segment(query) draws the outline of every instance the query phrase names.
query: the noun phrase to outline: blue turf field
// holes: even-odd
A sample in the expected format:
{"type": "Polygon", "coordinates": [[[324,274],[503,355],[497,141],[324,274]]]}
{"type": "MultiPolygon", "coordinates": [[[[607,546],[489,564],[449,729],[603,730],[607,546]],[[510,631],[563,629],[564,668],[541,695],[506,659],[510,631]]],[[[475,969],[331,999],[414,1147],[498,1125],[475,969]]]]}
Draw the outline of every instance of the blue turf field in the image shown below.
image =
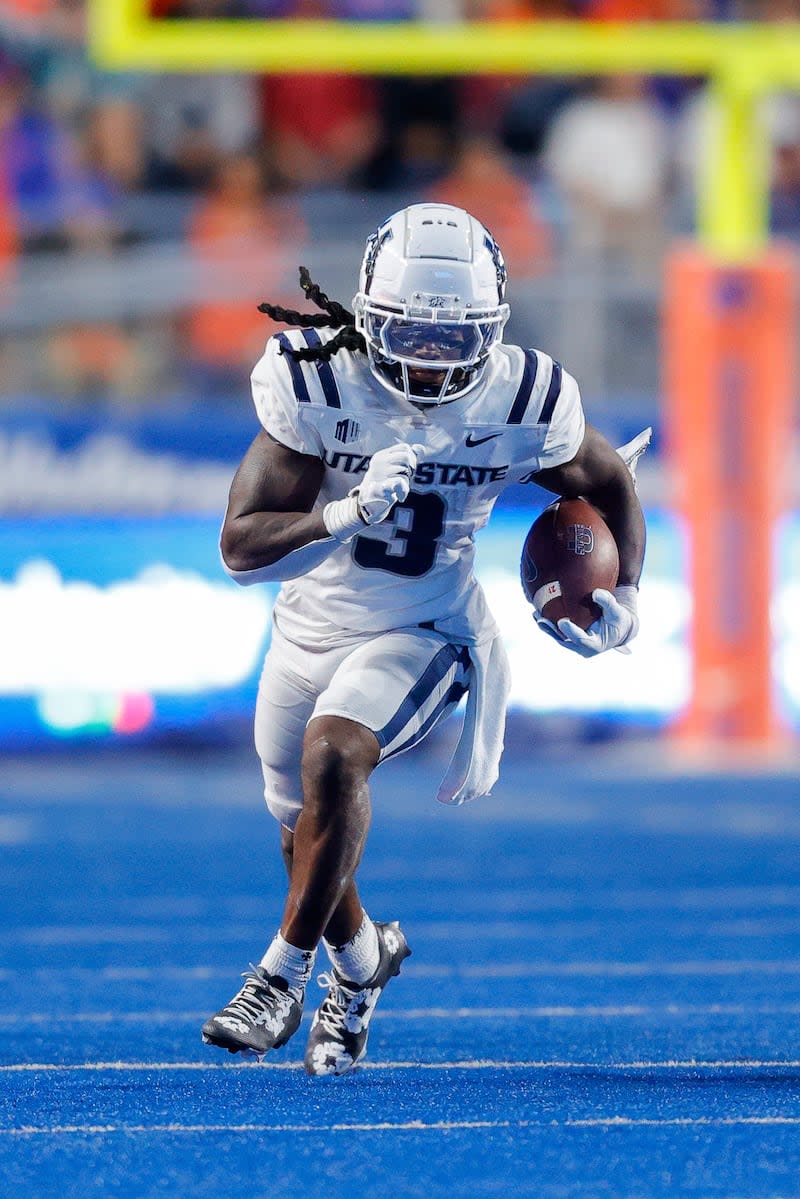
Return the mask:
{"type": "Polygon", "coordinates": [[[690,776],[662,768],[664,756],[593,754],[578,744],[537,768],[518,752],[509,756],[493,798],[459,811],[442,808],[430,798],[443,765],[436,755],[401,759],[375,776],[375,820],[360,881],[369,910],[377,919],[401,918],[414,952],[375,1016],[367,1067],[343,1079],[308,1080],[300,1069],[304,1031],[267,1064],[245,1064],[200,1042],[199,1026],[239,985],[239,972],[260,955],[279,915],[283,884],[274,826],[259,803],[257,765],[248,753],[45,758],[8,762],[0,789],[2,996],[0,1007],[0,1195],[14,1197],[293,1197],[486,1196],[772,1199],[800,1196],[800,788],[797,773],[690,776]]]}

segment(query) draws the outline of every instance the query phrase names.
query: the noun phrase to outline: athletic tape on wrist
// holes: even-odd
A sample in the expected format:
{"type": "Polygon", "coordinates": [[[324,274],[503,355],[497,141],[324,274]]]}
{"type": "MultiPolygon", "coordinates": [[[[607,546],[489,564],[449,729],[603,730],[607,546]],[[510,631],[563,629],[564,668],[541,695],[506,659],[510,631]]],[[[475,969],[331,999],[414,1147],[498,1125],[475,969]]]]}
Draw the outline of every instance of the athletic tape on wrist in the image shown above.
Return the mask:
{"type": "Polygon", "coordinates": [[[342,499],[329,502],[325,507],[322,514],[323,522],[329,534],[339,542],[347,542],[359,532],[364,530],[366,524],[360,515],[356,494],[351,494],[342,499]]]}
{"type": "Polygon", "coordinates": [[[561,584],[557,581],[552,581],[545,584],[536,591],[533,597],[532,605],[536,614],[541,613],[545,605],[551,600],[559,597],[562,593],[561,584]]]}

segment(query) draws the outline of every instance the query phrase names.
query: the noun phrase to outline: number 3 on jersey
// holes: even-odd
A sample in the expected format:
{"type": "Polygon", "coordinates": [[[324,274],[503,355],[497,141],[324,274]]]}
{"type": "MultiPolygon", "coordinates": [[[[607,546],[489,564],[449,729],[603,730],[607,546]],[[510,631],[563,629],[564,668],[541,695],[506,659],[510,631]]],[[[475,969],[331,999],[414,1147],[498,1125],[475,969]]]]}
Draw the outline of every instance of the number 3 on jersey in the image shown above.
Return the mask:
{"type": "Polygon", "coordinates": [[[445,503],[438,494],[410,492],[405,500],[396,504],[382,526],[392,530],[388,542],[364,535],[357,536],[354,541],[353,557],[358,566],[367,569],[380,569],[406,577],[420,577],[429,571],[434,563],[438,539],[444,529],[445,503]]]}

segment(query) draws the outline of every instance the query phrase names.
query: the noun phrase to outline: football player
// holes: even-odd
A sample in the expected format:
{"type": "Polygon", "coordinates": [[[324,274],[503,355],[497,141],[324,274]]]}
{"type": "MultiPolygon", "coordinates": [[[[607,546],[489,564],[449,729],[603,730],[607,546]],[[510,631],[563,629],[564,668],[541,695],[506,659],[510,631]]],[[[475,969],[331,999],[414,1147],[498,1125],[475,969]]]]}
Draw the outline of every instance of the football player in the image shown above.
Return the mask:
{"type": "Polygon", "coordinates": [[[252,375],[253,397],[261,428],[235,474],[221,536],[221,552],[227,572],[241,584],[282,581],[256,706],[255,736],[269,809],[280,823],[289,887],[280,928],[236,996],[202,1027],[205,1042],[259,1056],[284,1044],[297,1029],[320,941],[332,960],[307,1043],[304,1066],[311,1075],[344,1074],[364,1055],[373,1007],[410,950],[398,922],[374,922],[362,908],[355,880],[370,821],[369,778],[376,765],[416,745],[467,695],[464,728],[437,798],[456,804],[487,794],[498,775],[510,673],[498,631],[473,572],[474,539],[504,487],[532,480],[560,496],[586,496],[603,514],[619,547],[620,581],[614,592],[595,592],[604,616],[587,633],[565,621],[555,633],[563,647],[588,656],[627,644],[638,632],[636,599],[645,541],[643,517],[627,463],[584,418],[577,382],[545,352],[504,344],[506,272],[500,250],[489,232],[470,214],[450,206],[418,203],[390,217],[368,240],[352,312],[327,297],[301,268],[301,284],[322,312],[307,315],[264,303],[262,310],[296,328],[272,336],[252,375]]]}

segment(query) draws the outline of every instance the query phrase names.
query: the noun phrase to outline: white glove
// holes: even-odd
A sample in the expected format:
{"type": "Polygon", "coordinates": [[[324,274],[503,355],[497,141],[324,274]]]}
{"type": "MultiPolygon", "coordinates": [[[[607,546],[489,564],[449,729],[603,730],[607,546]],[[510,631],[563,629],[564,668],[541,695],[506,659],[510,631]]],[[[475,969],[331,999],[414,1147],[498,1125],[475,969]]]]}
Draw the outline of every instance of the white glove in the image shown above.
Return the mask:
{"type": "Polygon", "coordinates": [[[362,481],[356,489],[359,513],[365,523],[370,525],[381,522],[387,516],[394,504],[405,499],[409,492],[411,480],[415,471],[418,459],[425,447],[401,443],[376,452],[372,457],[369,467],[362,481]]]}
{"type": "Polygon", "coordinates": [[[595,589],[591,595],[602,611],[602,616],[585,631],[567,618],[559,620],[557,626],[535,613],[537,623],[542,630],[555,638],[560,644],[584,657],[589,658],[610,649],[617,649],[628,654],[627,643],[637,635],[639,628],[637,609],[638,589],[632,585],[618,585],[612,593],[604,589],[595,589]]]}
{"type": "Polygon", "coordinates": [[[385,519],[395,504],[405,499],[408,494],[418,458],[424,451],[424,446],[401,443],[378,451],[372,457],[362,482],[344,499],[328,503],[323,511],[323,521],[329,533],[339,541],[348,541],[366,526],[379,523],[385,519]]]}

